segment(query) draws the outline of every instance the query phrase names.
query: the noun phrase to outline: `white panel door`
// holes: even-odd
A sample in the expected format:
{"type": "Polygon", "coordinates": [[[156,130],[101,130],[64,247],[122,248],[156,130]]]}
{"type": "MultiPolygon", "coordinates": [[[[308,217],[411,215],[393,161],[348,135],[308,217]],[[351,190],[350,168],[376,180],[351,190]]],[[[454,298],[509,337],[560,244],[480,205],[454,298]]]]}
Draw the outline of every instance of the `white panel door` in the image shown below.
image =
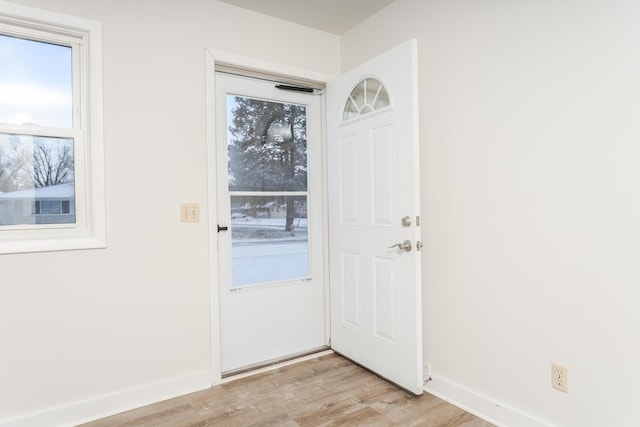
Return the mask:
{"type": "Polygon", "coordinates": [[[323,254],[321,107],[321,97],[316,94],[278,90],[274,82],[216,72],[217,152],[217,203],[219,226],[218,234],[221,353],[221,371],[229,373],[317,349],[326,346],[325,315],[325,288],[323,254]]]}
{"type": "Polygon", "coordinates": [[[333,349],[415,394],[421,394],[423,388],[422,357],[421,266],[419,215],[419,147],[417,117],[417,50],[415,41],[411,40],[379,56],[338,78],[327,86],[327,108],[330,251],[331,343],[333,349]]]}

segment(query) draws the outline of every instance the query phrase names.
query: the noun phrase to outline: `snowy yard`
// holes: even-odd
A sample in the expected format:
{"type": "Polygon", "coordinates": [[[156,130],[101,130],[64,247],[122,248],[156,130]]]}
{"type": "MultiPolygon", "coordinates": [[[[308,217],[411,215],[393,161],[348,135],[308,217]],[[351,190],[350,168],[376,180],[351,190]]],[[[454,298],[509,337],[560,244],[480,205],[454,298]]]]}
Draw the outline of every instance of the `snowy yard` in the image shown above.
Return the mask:
{"type": "Polygon", "coordinates": [[[309,273],[309,256],[307,232],[307,219],[301,218],[296,218],[293,223],[295,232],[285,231],[285,218],[259,218],[248,217],[244,218],[236,218],[231,221],[232,241],[232,274],[234,287],[253,284],[282,281],[307,277],[309,273]]]}

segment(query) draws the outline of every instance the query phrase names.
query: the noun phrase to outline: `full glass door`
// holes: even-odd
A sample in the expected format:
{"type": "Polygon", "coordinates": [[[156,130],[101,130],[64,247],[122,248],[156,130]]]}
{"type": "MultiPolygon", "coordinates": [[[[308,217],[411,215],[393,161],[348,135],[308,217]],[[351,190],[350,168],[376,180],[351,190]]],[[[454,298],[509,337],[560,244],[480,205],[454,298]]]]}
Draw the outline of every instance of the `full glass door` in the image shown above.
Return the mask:
{"type": "Polygon", "coordinates": [[[216,72],[217,214],[220,231],[217,235],[220,311],[221,369],[225,374],[321,348],[327,344],[325,315],[326,307],[324,274],[325,270],[323,216],[322,180],[321,95],[283,91],[276,88],[274,82],[216,72]]]}

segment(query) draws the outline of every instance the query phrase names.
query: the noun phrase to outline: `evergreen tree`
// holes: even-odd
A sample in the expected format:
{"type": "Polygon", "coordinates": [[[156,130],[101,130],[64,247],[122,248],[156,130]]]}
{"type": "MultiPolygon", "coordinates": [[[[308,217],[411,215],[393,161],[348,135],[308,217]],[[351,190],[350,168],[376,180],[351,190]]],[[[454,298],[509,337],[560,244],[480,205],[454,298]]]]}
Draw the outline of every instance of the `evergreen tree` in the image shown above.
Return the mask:
{"type": "MultiPolygon", "coordinates": [[[[234,101],[229,129],[230,134],[228,150],[229,154],[229,191],[307,191],[307,137],[306,108],[302,106],[241,97],[231,97],[234,101]]],[[[287,211],[285,229],[289,231],[295,214],[294,197],[285,197],[287,211]]]]}

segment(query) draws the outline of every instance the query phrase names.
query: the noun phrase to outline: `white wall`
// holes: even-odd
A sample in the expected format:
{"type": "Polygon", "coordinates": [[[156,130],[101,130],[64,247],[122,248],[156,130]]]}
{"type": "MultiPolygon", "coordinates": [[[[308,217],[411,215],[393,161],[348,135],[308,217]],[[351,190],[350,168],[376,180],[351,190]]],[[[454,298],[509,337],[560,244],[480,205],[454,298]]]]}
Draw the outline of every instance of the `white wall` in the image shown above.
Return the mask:
{"type": "Polygon", "coordinates": [[[0,259],[0,422],[22,419],[24,425],[68,423],[80,421],[69,417],[93,417],[210,385],[211,373],[207,199],[207,174],[205,108],[205,47],[326,74],[335,74],[339,68],[339,37],[266,17],[211,0],[19,0],[22,4],[95,19],[103,22],[105,125],[108,248],[104,250],[14,255],[3,255],[0,259]],[[179,224],[179,203],[192,202],[201,203],[203,221],[198,224],[179,224]]]}
{"type": "Polygon", "coordinates": [[[418,38],[420,61],[421,154],[424,227],[424,349],[435,378],[474,395],[498,403],[555,426],[640,426],[640,389],[635,382],[640,376],[640,309],[640,119],[640,3],[634,0],[566,0],[516,1],[494,0],[400,0],[342,37],[342,66],[345,70],[410,37],[418,38]],[[550,389],[550,363],[554,361],[569,367],[569,394],[550,389]]]}
{"type": "MultiPolygon", "coordinates": [[[[503,0],[398,0],[342,38],[342,66],[345,70],[408,38],[417,37],[420,50],[420,89],[425,257],[425,355],[437,378],[557,426],[639,426],[640,391],[633,383],[640,375],[640,311],[634,308],[639,295],[640,183],[640,82],[640,4],[632,0],[507,1],[503,0]],[[552,360],[569,366],[570,394],[550,390],[549,364],[552,360]]],[[[118,403],[124,408],[202,385],[210,371],[208,223],[179,224],[178,204],[185,201],[201,203],[206,218],[207,189],[204,72],[204,47],[334,75],[340,65],[338,38],[207,0],[18,0],[24,4],[101,20],[104,25],[105,133],[107,188],[108,250],[1,256],[0,261],[0,421],[43,413],[42,419],[68,421],[70,414],[97,416],[108,401],[116,411],[119,396],[136,396],[118,403]]]]}

